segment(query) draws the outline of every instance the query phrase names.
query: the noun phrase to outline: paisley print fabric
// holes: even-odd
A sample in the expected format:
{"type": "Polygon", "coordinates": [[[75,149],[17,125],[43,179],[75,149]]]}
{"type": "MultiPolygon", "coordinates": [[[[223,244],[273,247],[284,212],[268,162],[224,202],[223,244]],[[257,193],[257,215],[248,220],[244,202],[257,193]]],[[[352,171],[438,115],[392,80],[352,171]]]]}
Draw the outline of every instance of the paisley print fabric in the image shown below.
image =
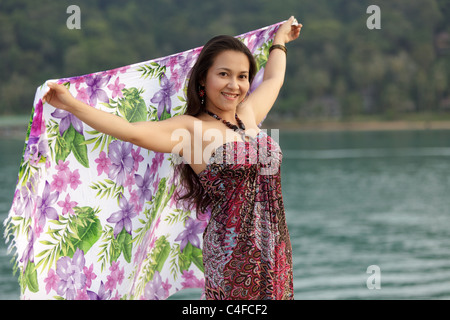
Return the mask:
{"type": "Polygon", "coordinates": [[[213,201],[211,217],[203,237],[203,252],[205,279],[205,293],[207,299],[237,299],[260,300],[264,299],[275,300],[293,299],[292,249],[285,218],[285,214],[281,190],[280,169],[282,154],[279,146],[265,131],[261,130],[254,141],[249,142],[239,141],[228,142],[217,149],[209,161],[205,170],[199,173],[199,179],[213,201]]]}

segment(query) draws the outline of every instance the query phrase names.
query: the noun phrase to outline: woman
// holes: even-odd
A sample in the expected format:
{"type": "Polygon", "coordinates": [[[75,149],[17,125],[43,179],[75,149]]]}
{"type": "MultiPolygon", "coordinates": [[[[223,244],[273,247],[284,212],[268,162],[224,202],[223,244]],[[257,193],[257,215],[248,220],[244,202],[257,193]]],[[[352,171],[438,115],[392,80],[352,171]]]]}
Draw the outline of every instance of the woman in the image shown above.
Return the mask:
{"type": "Polygon", "coordinates": [[[286,224],[281,191],[279,167],[281,155],[278,145],[256,126],[264,119],[274,103],[283,84],[286,66],[286,51],[285,44],[298,38],[302,25],[293,25],[295,20],[293,16],[277,30],[265,69],[264,78],[259,87],[249,94],[251,82],[255,74],[255,63],[249,49],[235,38],[224,36],[215,37],[206,44],[191,72],[187,94],[187,110],[185,114],[162,121],[130,123],[124,119],[91,107],[75,99],[63,85],[50,82],[48,91],[43,100],[56,107],[70,112],[88,125],[101,132],[156,152],[179,153],[185,161],[181,166],[182,181],[187,191],[181,198],[188,198],[201,211],[211,208],[211,218],[204,234],[203,256],[205,271],[205,292],[207,299],[293,299],[291,246],[286,224]],[[174,139],[174,132],[188,132],[188,139],[174,139]],[[271,163],[260,155],[269,150],[271,163]],[[215,140],[206,144],[213,131],[215,140]]]}

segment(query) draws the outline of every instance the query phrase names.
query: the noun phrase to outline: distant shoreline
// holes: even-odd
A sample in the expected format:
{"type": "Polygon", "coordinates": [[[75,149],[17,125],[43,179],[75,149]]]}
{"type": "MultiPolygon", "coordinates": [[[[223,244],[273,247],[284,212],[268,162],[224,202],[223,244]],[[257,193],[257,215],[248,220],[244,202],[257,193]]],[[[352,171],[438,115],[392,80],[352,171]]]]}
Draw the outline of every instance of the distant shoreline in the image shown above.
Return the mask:
{"type": "MultiPolygon", "coordinates": [[[[291,121],[283,120],[277,121],[267,120],[263,122],[262,128],[267,129],[277,129],[285,131],[301,132],[314,131],[320,132],[335,131],[390,131],[413,130],[450,130],[450,120],[403,120],[393,121],[373,120],[351,121],[291,121]]],[[[0,138],[6,138],[25,139],[30,117],[28,116],[2,116],[0,119],[0,138]]]]}
{"type": "Polygon", "coordinates": [[[262,128],[269,129],[278,129],[288,131],[302,132],[303,131],[372,131],[393,131],[416,130],[450,130],[450,121],[425,120],[423,121],[307,121],[303,122],[283,121],[268,121],[263,123],[262,128]]]}

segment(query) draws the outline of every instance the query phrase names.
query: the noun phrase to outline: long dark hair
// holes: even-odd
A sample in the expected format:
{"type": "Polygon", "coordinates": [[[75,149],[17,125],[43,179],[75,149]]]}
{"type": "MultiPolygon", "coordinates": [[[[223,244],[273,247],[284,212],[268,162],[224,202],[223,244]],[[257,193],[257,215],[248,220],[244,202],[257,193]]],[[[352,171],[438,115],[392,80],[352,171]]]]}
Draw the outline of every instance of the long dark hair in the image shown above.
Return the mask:
{"type": "MultiPolygon", "coordinates": [[[[205,109],[205,105],[201,103],[201,99],[199,95],[199,90],[201,83],[205,81],[208,71],[213,64],[215,59],[220,53],[230,50],[244,53],[248,58],[250,67],[249,74],[249,83],[251,84],[257,71],[257,66],[254,57],[246,45],[239,40],[231,36],[221,35],[213,38],[206,43],[201,52],[196,62],[190,72],[189,80],[187,88],[187,106],[185,114],[195,116],[200,115],[205,109]]],[[[197,175],[189,165],[184,162],[179,164],[177,170],[184,193],[182,195],[177,188],[177,196],[179,200],[187,200],[191,209],[195,208],[198,214],[206,212],[211,202],[211,200],[201,184],[197,175]]]]}

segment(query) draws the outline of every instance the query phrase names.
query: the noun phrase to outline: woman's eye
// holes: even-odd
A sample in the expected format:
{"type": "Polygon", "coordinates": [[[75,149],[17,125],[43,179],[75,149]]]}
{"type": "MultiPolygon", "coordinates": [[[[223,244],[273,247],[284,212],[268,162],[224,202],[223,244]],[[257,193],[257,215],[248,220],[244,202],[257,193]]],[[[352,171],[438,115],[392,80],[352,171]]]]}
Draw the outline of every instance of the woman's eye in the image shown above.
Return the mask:
{"type": "Polygon", "coordinates": [[[219,75],[222,76],[227,76],[227,73],[225,72],[220,72],[219,75]]]}

